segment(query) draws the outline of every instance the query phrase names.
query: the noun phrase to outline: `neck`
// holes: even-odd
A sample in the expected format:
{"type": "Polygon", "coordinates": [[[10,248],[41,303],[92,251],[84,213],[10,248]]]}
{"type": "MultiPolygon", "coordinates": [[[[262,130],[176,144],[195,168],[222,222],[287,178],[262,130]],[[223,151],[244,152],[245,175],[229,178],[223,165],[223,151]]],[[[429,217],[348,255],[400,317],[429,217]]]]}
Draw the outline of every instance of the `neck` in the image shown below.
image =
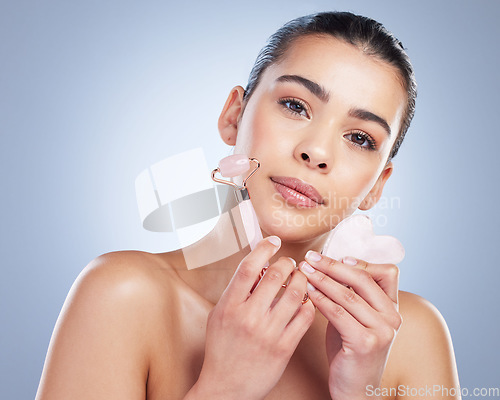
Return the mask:
{"type": "Polygon", "coordinates": [[[310,250],[314,250],[320,252],[322,249],[328,234],[328,233],[325,234],[310,240],[302,242],[287,242],[283,241],[280,250],[276,254],[270,261],[270,264],[276,261],[281,257],[290,257],[294,259],[298,264],[305,259],[305,254],[310,250]]]}
{"type": "MultiPolygon", "coordinates": [[[[249,245],[242,249],[236,237],[233,221],[227,216],[222,215],[215,228],[207,235],[197,242],[175,253],[175,267],[179,275],[189,287],[211,303],[216,304],[232,277],[241,260],[250,252],[249,245]]],[[[312,250],[321,251],[328,233],[326,233],[313,239],[302,242],[287,242],[283,240],[280,250],[269,261],[270,265],[282,257],[291,257],[299,264],[304,258],[307,251],[312,250]]],[[[264,237],[269,236],[263,232],[264,237]]]]}

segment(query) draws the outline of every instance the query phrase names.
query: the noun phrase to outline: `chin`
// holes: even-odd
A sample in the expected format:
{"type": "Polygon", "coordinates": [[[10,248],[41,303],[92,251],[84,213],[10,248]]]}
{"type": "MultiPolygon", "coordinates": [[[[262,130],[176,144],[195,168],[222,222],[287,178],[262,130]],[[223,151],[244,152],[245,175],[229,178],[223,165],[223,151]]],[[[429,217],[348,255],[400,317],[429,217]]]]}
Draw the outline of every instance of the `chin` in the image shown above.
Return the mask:
{"type": "Polygon", "coordinates": [[[264,237],[271,235],[275,235],[281,238],[282,241],[289,242],[305,242],[313,240],[324,234],[333,228],[328,225],[321,225],[315,221],[318,218],[311,218],[307,219],[307,215],[302,214],[298,212],[281,212],[277,213],[276,211],[270,216],[259,216],[259,223],[264,237]]]}

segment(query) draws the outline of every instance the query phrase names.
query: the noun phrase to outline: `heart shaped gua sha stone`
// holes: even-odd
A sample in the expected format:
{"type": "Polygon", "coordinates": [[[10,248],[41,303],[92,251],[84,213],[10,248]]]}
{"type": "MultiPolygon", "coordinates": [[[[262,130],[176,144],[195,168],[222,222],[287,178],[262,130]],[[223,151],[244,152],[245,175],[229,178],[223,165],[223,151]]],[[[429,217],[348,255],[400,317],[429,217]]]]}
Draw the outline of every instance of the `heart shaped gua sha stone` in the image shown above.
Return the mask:
{"type": "Polygon", "coordinates": [[[405,253],[403,246],[395,237],[384,235],[375,235],[370,217],[358,214],[347,218],[342,221],[333,229],[328,238],[323,249],[322,254],[336,260],[340,260],[344,257],[350,256],[374,264],[397,264],[403,260],[405,253]]]}

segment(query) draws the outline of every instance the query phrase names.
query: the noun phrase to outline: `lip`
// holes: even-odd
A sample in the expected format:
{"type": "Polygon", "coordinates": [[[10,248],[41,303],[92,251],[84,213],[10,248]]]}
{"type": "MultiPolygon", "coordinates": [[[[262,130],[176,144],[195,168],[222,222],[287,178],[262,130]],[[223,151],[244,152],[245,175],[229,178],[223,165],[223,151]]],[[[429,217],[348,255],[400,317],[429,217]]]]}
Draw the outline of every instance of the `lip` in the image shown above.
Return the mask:
{"type": "Polygon", "coordinates": [[[324,201],[322,197],[314,187],[296,178],[288,177],[270,177],[271,181],[273,182],[276,189],[283,197],[287,203],[298,206],[307,208],[316,207],[324,203],[324,201]]]}

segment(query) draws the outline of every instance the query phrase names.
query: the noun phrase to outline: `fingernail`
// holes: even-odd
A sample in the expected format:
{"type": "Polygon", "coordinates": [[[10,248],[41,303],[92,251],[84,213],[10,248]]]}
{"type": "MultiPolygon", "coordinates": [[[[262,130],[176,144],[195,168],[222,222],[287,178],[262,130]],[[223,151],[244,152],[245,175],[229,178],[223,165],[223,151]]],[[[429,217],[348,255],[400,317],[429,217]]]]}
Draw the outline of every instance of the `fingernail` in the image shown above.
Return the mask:
{"type": "Polygon", "coordinates": [[[322,256],[317,252],[310,250],[306,253],[306,254],[305,258],[313,262],[316,262],[321,260],[322,256]]]}
{"type": "Polygon", "coordinates": [[[289,257],[288,257],[292,262],[294,266],[295,268],[296,266],[296,262],[293,258],[289,257]]]}
{"type": "Polygon", "coordinates": [[[308,292],[312,292],[317,290],[316,289],[311,283],[307,282],[306,285],[308,292]]]}
{"type": "Polygon", "coordinates": [[[303,262],[300,268],[301,268],[302,271],[307,274],[311,274],[315,272],[315,269],[306,262],[303,262]]]}
{"type": "Polygon", "coordinates": [[[279,237],[275,236],[271,236],[267,237],[267,240],[275,246],[278,247],[280,247],[281,243],[281,239],[279,237]]]}
{"type": "Polygon", "coordinates": [[[342,259],[342,263],[353,266],[357,264],[357,260],[355,258],[348,256],[347,256],[342,259]]]}

